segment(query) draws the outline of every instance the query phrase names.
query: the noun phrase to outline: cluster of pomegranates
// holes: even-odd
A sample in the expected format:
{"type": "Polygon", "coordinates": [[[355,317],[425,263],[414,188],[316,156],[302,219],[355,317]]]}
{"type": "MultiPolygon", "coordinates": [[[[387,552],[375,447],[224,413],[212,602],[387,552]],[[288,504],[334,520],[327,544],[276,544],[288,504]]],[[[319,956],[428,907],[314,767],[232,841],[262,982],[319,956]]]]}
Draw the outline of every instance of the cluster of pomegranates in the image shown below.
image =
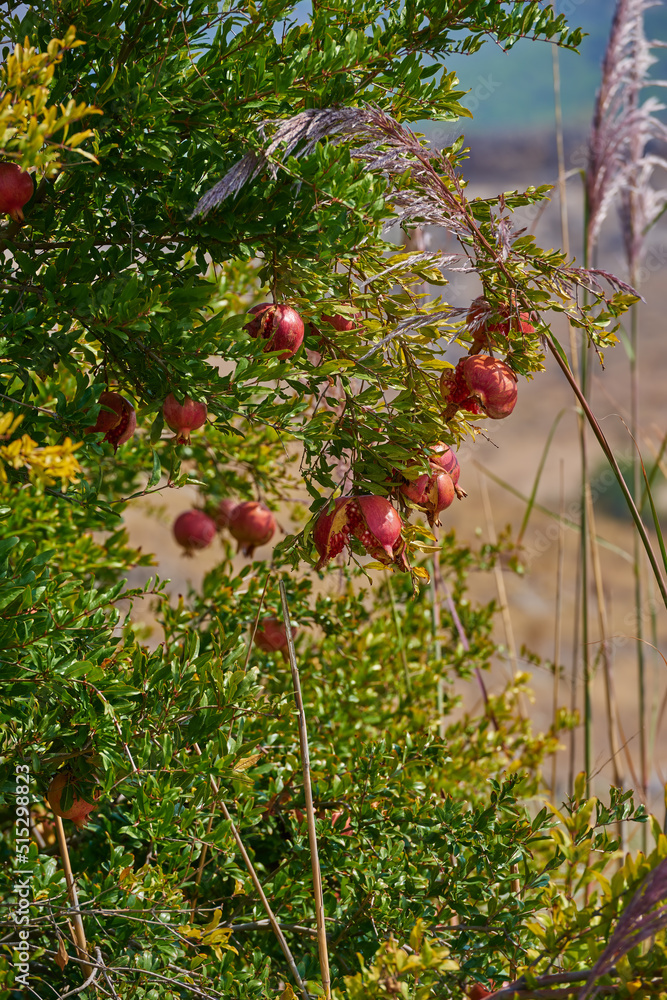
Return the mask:
{"type": "MultiPolygon", "coordinates": [[[[115,451],[133,436],[137,426],[135,409],[131,403],[117,392],[105,391],[99,397],[100,410],[95,424],[87,429],[87,433],[103,433],[105,441],[112,444],[115,451]]],[[[163,404],[163,417],[170,429],[176,432],[175,443],[188,443],[190,439],[190,432],[204,425],[207,417],[207,407],[205,403],[193,401],[189,396],[185,396],[183,403],[179,403],[173,393],[169,393],[163,404]]]]}
{"type": "Polygon", "coordinates": [[[271,511],[261,502],[253,501],[236,502],[225,498],[220,503],[213,517],[199,509],[193,509],[180,514],[176,519],[173,526],[173,532],[177,542],[183,547],[187,555],[191,555],[194,551],[203,549],[210,545],[218,530],[227,529],[238,544],[238,551],[251,558],[255,548],[269,542],[275,533],[276,523],[271,511]]]}
{"type": "Polygon", "coordinates": [[[501,419],[508,416],[513,410],[517,399],[517,377],[507,363],[480,351],[484,348],[489,351],[499,343],[505,347],[510,330],[518,330],[522,335],[536,332],[527,313],[523,311],[517,316],[511,306],[501,306],[494,311],[489,301],[484,297],[478,297],[472,303],[467,314],[467,325],[474,338],[468,356],[460,359],[455,369],[443,373],[440,382],[441,393],[447,405],[444,415],[445,420],[451,419],[460,408],[474,414],[482,414],[492,419],[501,419]]]}
{"type": "MultiPolygon", "coordinates": [[[[517,329],[522,333],[535,333],[528,314],[523,312],[517,316],[510,306],[494,310],[487,298],[480,296],[473,301],[467,313],[467,325],[473,337],[470,353],[461,359],[453,370],[444,372],[440,381],[441,394],[446,404],[444,419],[449,421],[460,408],[474,415],[485,415],[492,419],[502,419],[512,412],[517,400],[517,379],[510,365],[481,350],[491,351],[501,341],[505,347],[510,331],[517,329]]],[[[349,545],[352,536],[356,537],[368,553],[386,565],[393,564],[402,570],[408,569],[400,515],[386,498],[373,495],[339,497],[331,508],[322,512],[315,523],[313,539],[320,558],[316,568],[320,568],[349,545]]],[[[438,523],[438,515],[452,503],[455,496],[466,496],[458,484],[460,469],[455,453],[446,444],[437,444],[428,457],[429,471],[400,485],[399,490],[405,499],[425,512],[431,525],[438,523]]]]}
{"type": "MultiPolygon", "coordinates": [[[[321,568],[350,544],[352,536],[358,540],[369,555],[386,565],[395,565],[402,570],[408,570],[405,542],[402,537],[402,520],[397,510],[385,497],[370,494],[358,496],[346,496],[336,499],[332,508],[321,513],[316,521],[313,532],[313,540],[320,558],[315,569],[321,568]]],[[[460,469],[456,456],[449,446],[439,442],[428,457],[429,471],[410,481],[403,478],[398,490],[406,500],[426,513],[430,524],[439,523],[438,515],[450,506],[455,497],[463,498],[466,494],[458,485],[460,469]]]]}

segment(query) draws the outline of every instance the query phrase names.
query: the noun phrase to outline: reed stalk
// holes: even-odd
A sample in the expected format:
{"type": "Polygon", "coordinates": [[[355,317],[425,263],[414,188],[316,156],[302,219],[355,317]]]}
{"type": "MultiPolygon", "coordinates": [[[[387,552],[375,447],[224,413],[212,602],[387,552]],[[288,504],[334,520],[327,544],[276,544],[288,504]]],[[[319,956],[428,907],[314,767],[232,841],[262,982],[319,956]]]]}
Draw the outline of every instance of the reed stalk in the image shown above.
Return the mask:
{"type": "Polygon", "coordinates": [[[78,896],[72,871],[68,847],[65,835],[62,818],[55,814],[54,819],[58,847],[64,871],[67,894],[73,913],[73,923],[75,942],[78,957],[81,962],[81,969],[84,980],[92,979],[93,972],[88,951],[84,927],[79,907],[78,896]]]}
{"type": "MultiPolygon", "coordinates": [[[[552,713],[554,737],[557,731],[561,650],[562,632],[562,606],[563,584],[564,554],[564,534],[562,520],[559,525],[557,544],[557,573],[554,638],[553,680],[552,703],[552,713]]],[[[557,750],[552,755],[551,788],[552,799],[556,800],[557,770],[557,750]]],[[[562,519],[564,512],[565,497],[564,492],[564,463],[561,458],[560,467],[560,495],[559,508],[562,519]]]]}

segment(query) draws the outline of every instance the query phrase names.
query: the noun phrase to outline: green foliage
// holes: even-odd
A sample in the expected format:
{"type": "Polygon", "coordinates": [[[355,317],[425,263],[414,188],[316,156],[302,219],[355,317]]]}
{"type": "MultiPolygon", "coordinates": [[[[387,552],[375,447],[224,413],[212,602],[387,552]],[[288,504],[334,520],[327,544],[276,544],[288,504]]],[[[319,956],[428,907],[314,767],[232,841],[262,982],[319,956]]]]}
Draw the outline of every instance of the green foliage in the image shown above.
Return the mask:
{"type": "MultiPolygon", "coordinates": [[[[310,989],[317,992],[319,973],[298,734],[289,672],[278,657],[249,646],[256,619],[279,614],[279,581],[284,582],[298,637],[333,984],[338,997],[462,995],[472,981],[504,980],[555,963],[577,970],[599,952],[623,894],[664,855],[664,836],[649,858],[626,863],[622,880],[605,874],[618,849],[605,827],[646,817],[617,792],[609,808],[578,802],[561,815],[536,808],[543,758],[557,748],[558,733],[535,734],[516,706],[527,677],[519,675],[475,715],[462,713],[453,682],[477,682],[498,652],[492,636],[495,607],[475,604],[466,590],[469,572],[492,570],[505,545],[474,547],[450,534],[439,540],[400,496],[401,476],[427,447],[478,433],[481,419],[461,411],[447,421],[438,379],[451,365],[442,343],[470,348],[473,337],[453,304],[419,294],[417,282],[446,288],[446,267],[464,262],[478,272],[492,307],[535,311],[536,333],[509,332],[502,351],[519,377],[540,373],[548,309],[564,310],[601,348],[614,342],[606,327],[631,299],[617,283],[606,296],[590,275],[510,229],[513,209],[545,198],[543,189],[470,202],[460,175],[462,141],[437,154],[403,123],[427,117],[453,120],[464,114],[458,80],[446,68],[450,52],[474,50],[490,35],[507,48],[526,35],[576,46],[579,35],[540,3],[331,1],[300,20],[288,0],[158,4],[150,0],[46,0],[0,22],[15,50],[4,67],[4,152],[41,177],[24,223],[3,226],[0,382],[3,399],[0,568],[0,851],[4,898],[20,911],[15,871],[30,879],[30,988],[40,998],[81,985],[67,889],[47,794],[55,774],[67,772],[79,797],[97,803],[86,828],[65,827],[90,952],[100,964],[96,986],[132,998],[286,997],[287,966],[237,847],[228,808],[310,989]],[[223,498],[257,499],[290,512],[296,531],[274,547],[272,561],[234,568],[227,539],[200,589],[172,602],[163,582],[129,585],[128,574],[153,562],[129,543],[122,516],[134,499],[187,484],[198,486],[200,506],[214,515],[223,498]],[[310,574],[312,518],[338,491],[386,494],[400,507],[414,573],[371,578],[355,541],[351,561],[323,581],[310,574]],[[306,320],[306,345],[290,360],[268,353],[243,330],[248,306],[267,297],[292,303],[306,320]],[[136,405],[139,431],[117,451],[93,431],[104,390],[119,391],[136,405]],[[417,224],[444,224],[460,242],[460,257],[415,253],[388,241],[385,227],[398,220],[409,233],[417,224]],[[169,391],[207,401],[209,421],[181,446],[165,431],[161,405],[169,391]],[[323,123],[335,109],[349,125],[313,144],[266,149],[289,119],[323,123]],[[16,766],[28,776],[34,837],[13,867],[16,766]],[[200,199],[248,153],[262,169],[209,212],[197,211],[200,199]],[[426,580],[435,554],[448,594],[436,635],[426,580]],[[133,602],[152,600],[157,634],[148,638],[133,617],[133,602]],[[357,331],[338,331],[322,317],[337,312],[362,318],[357,331]],[[92,132],[69,134],[70,124],[91,114],[92,132]],[[594,306],[579,308],[575,293],[589,287],[594,306]]],[[[0,997],[14,1000],[19,987],[12,914],[6,913],[0,953],[0,997]]],[[[659,959],[627,958],[633,975],[654,974],[659,959]]]]}

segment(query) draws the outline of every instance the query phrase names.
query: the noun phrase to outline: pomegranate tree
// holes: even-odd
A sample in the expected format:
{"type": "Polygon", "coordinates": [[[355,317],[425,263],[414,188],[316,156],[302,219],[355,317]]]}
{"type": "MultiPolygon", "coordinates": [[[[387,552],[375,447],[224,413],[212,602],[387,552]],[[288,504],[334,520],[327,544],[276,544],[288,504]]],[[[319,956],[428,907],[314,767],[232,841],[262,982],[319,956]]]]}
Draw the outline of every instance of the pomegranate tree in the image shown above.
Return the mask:
{"type": "Polygon", "coordinates": [[[231,534],[238,541],[238,550],[248,557],[252,556],[255,548],[269,542],[276,529],[276,523],[272,514],[263,503],[252,501],[248,501],[237,504],[230,512],[228,519],[228,527],[231,534]]]}
{"type": "Polygon", "coordinates": [[[207,407],[205,403],[193,401],[190,397],[186,395],[182,404],[178,402],[173,393],[169,393],[163,404],[163,412],[164,418],[171,430],[177,432],[176,443],[188,443],[190,439],[190,432],[204,425],[207,417],[207,407]]]}
{"type": "Polygon", "coordinates": [[[173,533],[176,540],[184,549],[186,555],[191,555],[194,551],[206,548],[214,539],[217,529],[215,521],[201,510],[195,509],[181,513],[176,519],[173,525],[173,533]]]}
{"type": "Polygon", "coordinates": [[[399,514],[387,499],[373,495],[364,495],[356,497],[341,497],[336,500],[333,509],[329,512],[323,511],[316,520],[313,532],[313,541],[320,557],[316,566],[318,570],[349,545],[352,535],[357,538],[369,554],[386,565],[393,563],[405,571],[408,567],[405,556],[405,543],[402,537],[402,522],[399,514]]]}
{"type": "Polygon", "coordinates": [[[500,419],[506,417],[513,411],[517,398],[517,379],[512,369],[504,362],[487,355],[482,354],[464,357],[460,359],[455,369],[444,372],[440,381],[440,388],[443,398],[448,405],[444,419],[451,419],[458,409],[463,409],[474,414],[484,414],[493,419],[500,419]]]}
{"type": "MultiPolygon", "coordinates": [[[[51,781],[47,794],[48,801],[54,813],[61,818],[72,820],[77,827],[81,828],[87,824],[89,816],[96,807],[96,801],[90,802],[77,794],[78,784],[73,774],[69,771],[65,770],[58,772],[51,781]],[[69,791],[72,795],[72,804],[65,808],[66,802],[69,798],[69,791]]],[[[99,798],[99,789],[93,795],[95,801],[99,798]]]]}
{"type": "Polygon", "coordinates": [[[23,170],[16,163],[2,162],[0,166],[0,213],[6,213],[15,221],[20,222],[24,220],[23,206],[29,201],[33,194],[34,188],[33,181],[29,173],[23,170]]]}
{"type": "MultiPolygon", "coordinates": [[[[288,648],[288,644],[285,626],[283,621],[274,617],[260,620],[254,638],[255,643],[259,649],[265,652],[282,652],[288,648]]],[[[292,626],[292,635],[295,635],[296,629],[292,626]]]]}
{"type": "Polygon", "coordinates": [[[119,394],[115,392],[104,391],[99,398],[100,410],[95,425],[87,429],[90,432],[104,433],[104,440],[112,444],[115,452],[123,444],[132,437],[136,429],[136,413],[132,404],[119,394]]]}
{"type": "Polygon", "coordinates": [[[305,329],[303,321],[299,313],[292,307],[284,304],[262,303],[253,307],[248,311],[254,318],[244,327],[252,338],[261,337],[267,340],[265,351],[281,351],[280,357],[282,361],[296,353],[303,342],[305,329]]]}
{"type": "Polygon", "coordinates": [[[489,348],[496,339],[506,340],[511,330],[518,330],[523,334],[535,333],[535,328],[530,322],[530,315],[526,312],[520,312],[517,317],[517,311],[510,305],[493,306],[486,297],[480,296],[473,300],[467,312],[466,323],[473,337],[473,343],[470,350],[470,354],[475,354],[484,348],[489,348]]]}

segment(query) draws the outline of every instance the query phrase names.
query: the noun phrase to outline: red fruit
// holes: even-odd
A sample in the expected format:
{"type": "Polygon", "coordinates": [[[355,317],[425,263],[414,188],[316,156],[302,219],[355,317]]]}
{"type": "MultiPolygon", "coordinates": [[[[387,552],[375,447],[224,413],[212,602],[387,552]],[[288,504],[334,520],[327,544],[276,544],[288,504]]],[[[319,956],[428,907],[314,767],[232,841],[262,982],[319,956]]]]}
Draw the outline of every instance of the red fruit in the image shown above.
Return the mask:
{"type": "Polygon", "coordinates": [[[494,991],[487,989],[479,983],[474,983],[468,990],[467,994],[470,1000],[483,1000],[494,991]]]}
{"type": "MultiPolygon", "coordinates": [[[[77,783],[71,772],[65,770],[57,773],[51,782],[47,794],[48,801],[54,813],[64,819],[71,819],[79,829],[87,824],[89,815],[96,807],[95,803],[91,803],[77,795],[77,783]],[[61,807],[65,790],[70,785],[73,795],[72,805],[64,811],[61,807]]],[[[99,789],[94,794],[95,799],[99,798],[99,789]]]]}
{"type": "MultiPolygon", "coordinates": [[[[350,822],[350,817],[348,813],[346,816],[345,822],[341,829],[335,829],[336,832],[343,836],[353,836],[353,831],[350,822]]],[[[344,814],[342,810],[332,812],[331,819],[331,825],[335,828],[337,820],[344,814]]]]}
{"type": "Polygon", "coordinates": [[[238,542],[238,549],[246,556],[251,557],[256,547],[265,544],[270,541],[276,529],[276,524],[272,513],[262,504],[258,502],[248,501],[236,505],[229,515],[229,531],[238,542]]]}
{"type": "Polygon", "coordinates": [[[230,518],[232,511],[237,507],[237,502],[227,498],[221,500],[215,513],[214,518],[217,527],[220,531],[225,528],[229,528],[230,518]]]}
{"type": "Polygon", "coordinates": [[[361,313],[354,313],[354,319],[340,314],[329,315],[323,314],[321,316],[322,321],[327,323],[334,327],[334,329],[340,332],[345,332],[358,329],[363,318],[361,313]]]}
{"type": "Polygon", "coordinates": [[[466,318],[466,322],[473,337],[473,344],[471,348],[471,353],[477,353],[481,348],[489,346],[490,339],[496,335],[506,338],[511,330],[519,329],[521,333],[534,333],[535,329],[529,321],[530,317],[528,313],[521,312],[517,321],[516,310],[510,306],[493,306],[485,297],[481,296],[473,300],[469,308],[466,318]]]}
{"type": "MultiPolygon", "coordinates": [[[[265,652],[278,652],[288,649],[287,637],[284,622],[276,618],[267,618],[260,621],[255,636],[255,643],[259,649],[265,652]]],[[[293,626],[292,632],[293,638],[296,631],[293,626]]]]}
{"type": "Polygon", "coordinates": [[[509,415],[514,408],[517,398],[517,379],[511,368],[504,362],[483,354],[468,356],[460,359],[454,370],[444,372],[440,381],[440,387],[443,398],[449,405],[447,412],[448,416],[453,416],[457,409],[461,408],[476,414],[483,413],[493,419],[500,419],[509,415]]]}
{"type": "Polygon", "coordinates": [[[163,412],[164,418],[170,428],[177,432],[176,443],[188,443],[190,439],[190,431],[197,429],[205,424],[207,415],[207,407],[205,403],[196,402],[186,395],[182,404],[178,403],[173,393],[169,393],[163,404],[163,412]]]}
{"type": "Polygon", "coordinates": [[[456,495],[455,486],[449,474],[432,464],[435,474],[433,475],[423,474],[415,480],[401,485],[400,489],[404,496],[427,513],[429,524],[433,525],[437,521],[439,513],[450,506],[456,495]]]}
{"type": "Polygon", "coordinates": [[[173,525],[173,533],[177,541],[185,550],[185,555],[191,555],[193,551],[205,548],[212,542],[217,530],[215,521],[202,511],[198,510],[190,510],[179,515],[173,525]]]}
{"type": "Polygon", "coordinates": [[[260,336],[268,341],[264,351],[282,351],[280,358],[284,360],[297,352],[304,339],[304,323],[299,313],[291,307],[283,304],[262,303],[251,308],[249,312],[254,318],[244,327],[253,338],[260,336]]]}
{"type": "Polygon", "coordinates": [[[437,465],[449,474],[455,486],[458,484],[460,473],[460,467],[455,453],[448,445],[439,442],[430,448],[432,453],[429,458],[432,465],[437,465]]]}
{"type": "Polygon", "coordinates": [[[402,570],[409,569],[405,557],[405,544],[401,536],[402,522],[398,512],[385,498],[373,495],[366,495],[358,497],[342,497],[337,499],[331,513],[322,512],[317,519],[313,532],[313,540],[320,557],[315,569],[319,570],[332,558],[340,553],[349,542],[351,533],[357,538],[370,555],[387,565],[394,563],[402,570]]]}
{"type": "Polygon", "coordinates": [[[0,167],[0,213],[8,213],[12,219],[19,222],[24,220],[23,207],[32,197],[34,189],[33,181],[29,173],[23,170],[15,163],[1,162],[0,167]]]}
{"type": "Polygon", "coordinates": [[[90,432],[104,432],[104,440],[112,444],[115,452],[124,443],[131,438],[136,429],[136,413],[134,407],[123,397],[119,393],[104,391],[99,398],[100,409],[95,426],[86,429],[90,432]]]}

